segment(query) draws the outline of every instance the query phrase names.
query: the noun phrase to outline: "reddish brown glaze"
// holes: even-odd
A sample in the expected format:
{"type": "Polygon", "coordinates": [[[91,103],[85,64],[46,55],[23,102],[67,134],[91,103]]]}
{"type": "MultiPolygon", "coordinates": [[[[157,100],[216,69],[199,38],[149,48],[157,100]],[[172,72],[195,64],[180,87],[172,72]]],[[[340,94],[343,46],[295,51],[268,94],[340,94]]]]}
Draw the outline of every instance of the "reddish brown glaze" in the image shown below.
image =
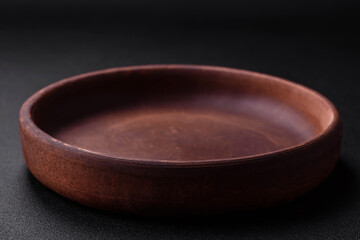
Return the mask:
{"type": "Polygon", "coordinates": [[[39,181],[56,192],[77,202],[96,208],[147,215],[182,215],[219,213],[263,207],[292,200],[317,186],[331,173],[339,156],[341,137],[341,125],[338,112],[330,101],[314,91],[300,85],[272,76],[241,70],[218,67],[182,65],[157,65],[117,68],[85,74],[66,79],[50,85],[36,93],[25,102],[20,112],[20,126],[24,157],[31,172],[39,181]]]}

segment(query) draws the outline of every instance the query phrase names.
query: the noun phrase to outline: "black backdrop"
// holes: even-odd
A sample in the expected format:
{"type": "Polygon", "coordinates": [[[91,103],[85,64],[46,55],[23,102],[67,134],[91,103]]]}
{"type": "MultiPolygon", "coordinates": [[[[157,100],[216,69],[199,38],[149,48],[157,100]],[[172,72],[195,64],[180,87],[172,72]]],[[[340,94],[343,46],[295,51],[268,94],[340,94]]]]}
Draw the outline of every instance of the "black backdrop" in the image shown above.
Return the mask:
{"type": "Polygon", "coordinates": [[[360,88],[359,27],[356,22],[359,18],[360,9],[358,1],[285,1],[281,0],[265,1],[161,1],[157,0],[147,1],[75,1],[65,0],[48,1],[2,0],[0,4],[0,239],[186,239],[237,239],[360,239],[360,88]],[[185,219],[142,218],[104,212],[84,207],[63,198],[42,186],[28,171],[22,157],[17,120],[19,107],[32,93],[44,86],[65,77],[81,73],[111,67],[154,63],[180,63],[218,65],[247,69],[280,76],[310,87],[322,93],[332,100],[339,109],[344,125],[343,145],[340,162],[331,177],[314,191],[292,203],[265,210],[214,217],[185,219]]]}

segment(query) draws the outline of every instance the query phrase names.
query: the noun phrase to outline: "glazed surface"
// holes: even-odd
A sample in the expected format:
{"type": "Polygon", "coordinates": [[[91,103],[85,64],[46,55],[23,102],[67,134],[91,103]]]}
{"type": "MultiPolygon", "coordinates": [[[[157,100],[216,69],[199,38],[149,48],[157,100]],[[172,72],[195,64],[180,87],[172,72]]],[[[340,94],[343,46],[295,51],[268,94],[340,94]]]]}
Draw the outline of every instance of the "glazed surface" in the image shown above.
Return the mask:
{"type": "Polygon", "coordinates": [[[260,74],[219,70],[216,68],[182,67],[151,69],[144,68],[136,71],[127,71],[80,77],[74,81],[70,80],[55,86],[35,104],[31,113],[36,124],[45,132],[64,143],[93,152],[124,159],[165,160],[205,160],[244,157],[278,151],[300,145],[314,137],[328,127],[333,117],[332,110],[322,98],[308,90],[285,81],[260,74]]]}
{"type": "Polygon", "coordinates": [[[96,152],[121,158],[159,159],[170,160],[197,160],[242,157],[284,149],[301,143],[311,138],[316,132],[316,128],[310,123],[298,112],[279,102],[259,96],[245,97],[240,96],[235,99],[222,96],[208,96],[204,95],[172,103],[154,103],[150,105],[138,106],[131,109],[114,109],[102,111],[74,119],[65,125],[56,126],[53,130],[52,136],[66,143],[96,152]],[[230,111],[226,111],[226,106],[235,106],[230,111]]]}

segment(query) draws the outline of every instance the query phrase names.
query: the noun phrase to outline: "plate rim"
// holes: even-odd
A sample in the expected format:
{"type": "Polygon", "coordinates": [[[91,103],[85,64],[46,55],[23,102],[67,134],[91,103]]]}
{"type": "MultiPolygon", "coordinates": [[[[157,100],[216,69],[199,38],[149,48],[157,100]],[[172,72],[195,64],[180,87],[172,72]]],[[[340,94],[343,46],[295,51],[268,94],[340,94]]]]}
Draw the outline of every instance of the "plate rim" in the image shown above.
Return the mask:
{"type": "Polygon", "coordinates": [[[163,167],[200,167],[226,165],[237,164],[242,164],[276,157],[280,157],[309,148],[320,142],[324,141],[342,125],[339,113],[335,106],[330,100],[320,93],[312,89],[297,83],[278,77],[267,74],[246,70],[219,66],[203,65],[173,64],[156,64],[154,65],[145,65],[118,67],[99,70],[81,74],[66,78],[48,85],[36,92],[25,101],[22,106],[19,113],[19,123],[21,129],[38,141],[54,147],[54,151],[67,152],[75,153],[83,159],[87,157],[91,160],[95,158],[103,162],[118,163],[148,167],[154,166],[163,167]],[[326,129],[307,140],[295,145],[277,150],[263,153],[239,157],[210,159],[164,160],[157,159],[125,158],[117,157],[68,144],[51,136],[36,125],[31,116],[31,110],[35,103],[44,96],[64,85],[90,77],[101,75],[127,71],[146,70],[161,70],[163,69],[182,69],[187,70],[218,71],[236,74],[240,74],[259,78],[263,78],[291,86],[314,95],[323,101],[329,108],[333,114],[333,118],[326,129]]]}

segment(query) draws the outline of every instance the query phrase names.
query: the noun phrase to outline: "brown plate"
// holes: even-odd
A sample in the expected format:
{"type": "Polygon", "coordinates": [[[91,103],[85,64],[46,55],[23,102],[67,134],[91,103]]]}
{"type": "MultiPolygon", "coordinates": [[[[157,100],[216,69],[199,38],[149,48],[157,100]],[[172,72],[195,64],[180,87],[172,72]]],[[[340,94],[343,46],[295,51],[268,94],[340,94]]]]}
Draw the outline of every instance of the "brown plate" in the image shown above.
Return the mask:
{"type": "Polygon", "coordinates": [[[252,209],[289,201],[304,194],[318,185],[331,173],[338,159],[341,139],[341,125],[338,112],[331,102],[317,92],[297,84],[272,76],[241,70],[220,67],[181,65],[156,65],[118,68],[90,73],[68,78],[45,87],[27,100],[20,111],[20,125],[23,150],[26,162],[33,175],[46,186],[65,197],[89,206],[102,209],[148,215],[170,215],[207,214],[252,209]]]}

